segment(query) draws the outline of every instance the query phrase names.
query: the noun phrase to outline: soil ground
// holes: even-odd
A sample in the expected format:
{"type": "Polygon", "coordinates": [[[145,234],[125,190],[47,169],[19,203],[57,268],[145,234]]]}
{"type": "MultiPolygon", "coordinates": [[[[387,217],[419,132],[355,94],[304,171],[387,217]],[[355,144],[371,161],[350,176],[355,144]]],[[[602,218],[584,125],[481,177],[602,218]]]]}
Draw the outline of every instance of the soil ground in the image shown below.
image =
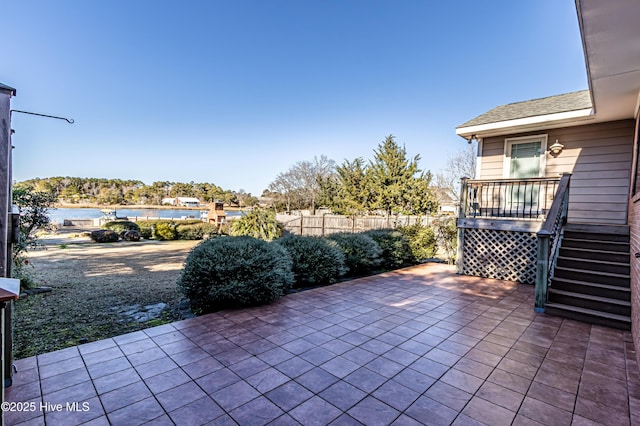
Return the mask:
{"type": "Polygon", "coordinates": [[[54,234],[40,237],[41,248],[29,252],[29,260],[38,285],[50,287],[53,291],[24,297],[15,302],[13,317],[14,343],[14,357],[18,359],[51,351],[82,343],[106,338],[180,319],[178,307],[182,297],[177,290],[176,282],[188,253],[199,241],[164,241],[144,240],[140,242],[94,243],[82,232],[88,229],[62,228],[54,234]],[[161,303],[166,303],[167,307],[159,318],[141,324],[122,313],[135,305],[145,306],[161,303]]]}

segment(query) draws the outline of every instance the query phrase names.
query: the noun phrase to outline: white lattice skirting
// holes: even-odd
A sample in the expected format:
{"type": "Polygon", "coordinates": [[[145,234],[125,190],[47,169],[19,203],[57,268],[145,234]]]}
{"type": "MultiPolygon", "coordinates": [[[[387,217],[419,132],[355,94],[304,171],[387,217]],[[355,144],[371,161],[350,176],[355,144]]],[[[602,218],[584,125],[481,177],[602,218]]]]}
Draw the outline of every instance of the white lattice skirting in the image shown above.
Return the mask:
{"type": "Polygon", "coordinates": [[[537,246],[537,233],[483,229],[469,229],[464,229],[463,257],[462,274],[514,281],[529,284],[535,284],[536,274],[537,246]]]}

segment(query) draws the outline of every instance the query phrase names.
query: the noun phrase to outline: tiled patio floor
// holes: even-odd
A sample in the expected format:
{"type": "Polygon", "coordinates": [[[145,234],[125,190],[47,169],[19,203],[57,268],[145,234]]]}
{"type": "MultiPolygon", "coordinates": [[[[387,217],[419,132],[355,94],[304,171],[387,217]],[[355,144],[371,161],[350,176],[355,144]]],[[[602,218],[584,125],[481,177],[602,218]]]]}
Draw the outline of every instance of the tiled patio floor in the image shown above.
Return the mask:
{"type": "Polygon", "coordinates": [[[533,287],[504,282],[455,275],[451,267],[440,265],[421,266],[290,295],[269,306],[209,315],[17,361],[18,372],[6,394],[8,401],[36,402],[36,411],[6,413],[5,424],[100,425],[301,424],[305,425],[344,424],[386,425],[443,424],[601,424],[620,425],[640,422],[640,378],[629,333],[533,313],[533,287]],[[40,403],[63,404],[62,412],[41,412],[40,403]],[[64,404],[72,402],[86,403],[87,411],[68,412],[64,404]]]}

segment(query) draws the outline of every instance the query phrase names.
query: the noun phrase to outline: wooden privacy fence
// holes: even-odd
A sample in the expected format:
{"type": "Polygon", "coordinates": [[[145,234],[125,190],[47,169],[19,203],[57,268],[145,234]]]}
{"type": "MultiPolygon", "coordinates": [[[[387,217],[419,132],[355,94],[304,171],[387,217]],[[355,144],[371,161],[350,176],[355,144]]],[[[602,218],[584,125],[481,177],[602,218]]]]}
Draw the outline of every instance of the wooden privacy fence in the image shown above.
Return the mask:
{"type": "Polygon", "coordinates": [[[296,235],[315,236],[320,236],[342,232],[361,232],[372,229],[394,228],[419,223],[430,226],[434,219],[432,216],[415,216],[365,217],[355,216],[357,217],[326,214],[325,215],[305,216],[278,215],[278,220],[284,224],[285,231],[296,235]]]}

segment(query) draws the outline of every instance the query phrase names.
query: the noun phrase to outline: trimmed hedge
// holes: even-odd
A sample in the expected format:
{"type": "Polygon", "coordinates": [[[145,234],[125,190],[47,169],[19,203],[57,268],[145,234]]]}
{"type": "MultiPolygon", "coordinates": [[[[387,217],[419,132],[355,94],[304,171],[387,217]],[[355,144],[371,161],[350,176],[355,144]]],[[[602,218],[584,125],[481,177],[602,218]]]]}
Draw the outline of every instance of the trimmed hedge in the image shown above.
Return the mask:
{"type": "Polygon", "coordinates": [[[177,239],[184,240],[200,240],[208,236],[216,236],[218,233],[218,228],[217,224],[200,222],[201,223],[185,224],[179,223],[176,228],[177,239]]]}
{"type": "Polygon", "coordinates": [[[241,217],[232,221],[230,228],[230,235],[235,236],[249,236],[267,241],[271,241],[281,237],[284,232],[282,223],[277,222],[275,212],[271,210],[257,208],[250,211],[241,217]]]}
{"type": "Polygon", "coordinates": [[[345,255],[341,248],[333,241],[317,237],[290,235],[275,241],[273,244],[281,245],[287,252],[293,261],[292,271],[294,275],[294,287],[298,288],[324,284],[336,283],[347,271],[345,263],[345,255]]]}
{"type": "Polygon", "coordinates": [[[158,240],[173,240],[177,239],[176,223],[170,222],[159,222],[152,226],[152,238],[158,240]]]}
{"type": "Polygon", "coordinates": [[[417,224],[397,228],[407,237],[411,251],[414,257],[418,261],[434,257],[437,252],[437,240],[433,229],[429,226],[423,226],[419,224],[417,224]]]}
{"type": "Polygon", "coordinates": [[[102,229],[113,230],[119,234],[125,231],[133,230],[136,231],[140,231],[140,227],[135,222],[127,221],[110,221],[102,225],[102,229]]]}
{"type": "Polygon", "coordinates": [[[190,252],[177,283],[179,290],[189,299],[192,310],[197,313],[205,313],[229,307],[257,305],[274,301],[285,293],[293,284],[292,261],[285,249],[276,244],[272,244],[250,237],[223,237],[204,240],[190,252]]]}
{"type": "Polygon", "coordinates": [[[338,233],[324,237],[337,243],[346,255],[346,265],[349,270],[347,275],[352,276],[369,274],[379,268],[381,261],[382,250],[376,242],[369,236],[362,234],[338,233]]]}
{"type": "Polygon", "coordinates": [[[394,229],[377,229],[364,232],[364,234],[372,238],[378,244],[382,251],[381,258],[381,266],[385,269],[394,269],[414,262],[415,260],[408,240],[402,232],[394,229]]]}

